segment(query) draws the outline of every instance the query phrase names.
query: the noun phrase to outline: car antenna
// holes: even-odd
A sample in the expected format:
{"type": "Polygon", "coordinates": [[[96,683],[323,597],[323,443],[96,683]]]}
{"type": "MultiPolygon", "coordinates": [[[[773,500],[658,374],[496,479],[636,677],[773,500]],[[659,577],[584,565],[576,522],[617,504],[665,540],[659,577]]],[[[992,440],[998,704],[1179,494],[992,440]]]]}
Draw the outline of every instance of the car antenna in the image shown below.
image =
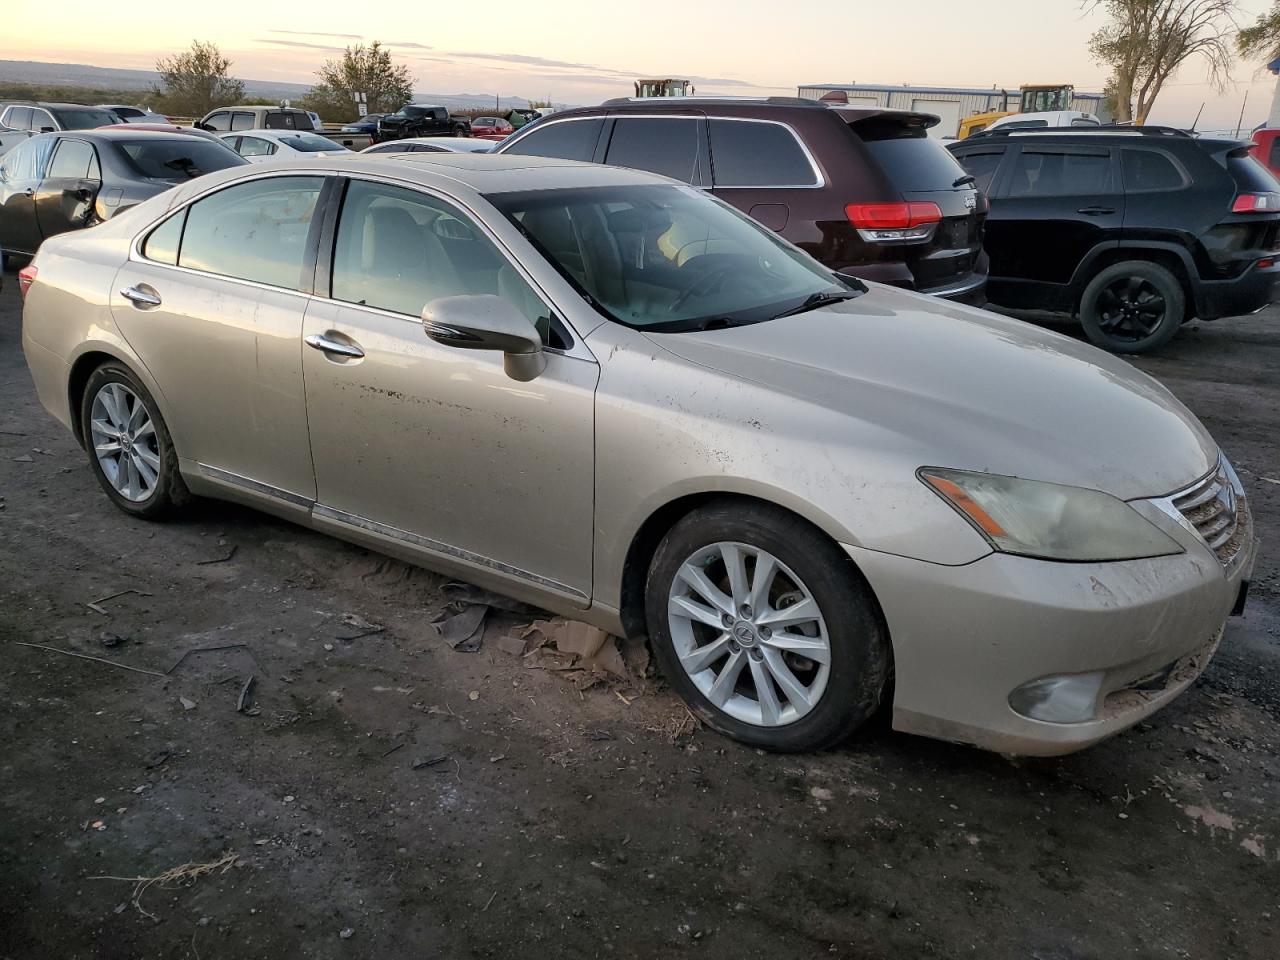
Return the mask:
{"type": "Polygon", "coordinates": [[[1202,102],[1201,106],[1197,113],[1196,117],[1191,126],[1190,132],[1194,133],[1196,131],[1196,127],[1203,111],[1206,102],[1202,102]]]}

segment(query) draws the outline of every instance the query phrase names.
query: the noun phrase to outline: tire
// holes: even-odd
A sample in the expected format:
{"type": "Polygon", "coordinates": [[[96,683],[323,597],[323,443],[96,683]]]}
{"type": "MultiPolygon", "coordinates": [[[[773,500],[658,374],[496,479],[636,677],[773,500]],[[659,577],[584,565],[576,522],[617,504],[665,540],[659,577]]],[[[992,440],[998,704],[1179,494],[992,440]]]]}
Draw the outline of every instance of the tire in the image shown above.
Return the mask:
{"type": "Polygon", "coordinates": [[[169,433],[153,397],[125,365],[114,361],[105,363],[89,376],[81,401],[81,431],[91,468],[107,495],[118,508],[133,516],[149,520],[167,519],[177,514],[193,499],[178,469],[178,459],[169,433]],[[110,444],[112,430],[118,432],[121,420],[130,429],[123,443],[116,439],[117,453],[100,459],[97,446],[110,444]],[[133,460],[133,482],[128,470],[120,474],[120,463],[133,460]],[[116,462],[114,477],[110,471],[110,462],[116,462]],[[143,416],[134,417],[140,403],[143,416]]]}
{"type": "Polygon", "coordinates": [[[1177,278],[1166,268],[1153,262],[1136,260],[1116,264],[1102,270],[1090,282],[1082,295],[1079,312],[1081,323],[1087,336],[1095,345],[1115,353],[1132,354],[1145,353],[1163,346],[1175,335],[1185,318],[1186,301],[1184,292],[1177,278]]]}
{"type": "Polygon", "coordinates": [[[805,521],[771,505],[725,501],[698,509],[681,520],[663,538],[650,565],[646,585],[646,617],[655,657],[666,678],[690,707],[709,727],[746,744],[778,752],[812,751],[836,745],[877,712],[892,663],[887,633],[871,590],[851,560],[834,543],[805,521]],[[771,557],[775,574],[760,610],[736,602],[750,595],[771,557]],[[739,590],[731,590],[730,560],[741,557],[739,590]],[[777,616],[796,622],[769,626],[777,616]],[[800,645],[812,651],[814,659],[796,651],[800,645]],[[727,609],[734,609],[733,624],[723,618],[727,609]],[[721,595],[710,599],[707,584],[721,595]]]}

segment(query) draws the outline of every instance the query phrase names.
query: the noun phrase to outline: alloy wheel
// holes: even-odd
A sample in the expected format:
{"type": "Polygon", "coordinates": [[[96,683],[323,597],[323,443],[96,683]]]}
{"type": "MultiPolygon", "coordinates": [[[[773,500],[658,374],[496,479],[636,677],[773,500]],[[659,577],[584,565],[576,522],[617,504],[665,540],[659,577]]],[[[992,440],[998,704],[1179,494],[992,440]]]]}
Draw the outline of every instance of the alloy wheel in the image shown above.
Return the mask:
{"type": "Polygon", "coordinates": [[[1155,333],[1163,321],[1167,307],[1166,300],[1155,285],[1150,281],[1141,277],[1131,276],[1118,278],[1100,291],[1098,295],[1098,326],[1109,336],[1121,341],[1135,342],[1147,339],[1155,333]]]}
{"type": "Polygon", "coordinates": [[[124,498],[135,503],[146,501],[155,491],[159,476],[161,460],[154,423],[145,405],[135,392],[121,382],[110,382],[101,387],[94,397],[90,412],[90,434],[95,456],[101,470],[114,489],[124,498]]]}
{"type": "Polygon", "coordinates": [[[832,657],[826,622],[815,598],[798,576],[770,552],[744,543],[720,542],[701,548],[682,563],[669,590],[668,622],[674,650],[683,669],[701,693],[715,706],[740,722],[765,727],[783,726],[798,721],[817,706],[826,689],[832,657]]]}

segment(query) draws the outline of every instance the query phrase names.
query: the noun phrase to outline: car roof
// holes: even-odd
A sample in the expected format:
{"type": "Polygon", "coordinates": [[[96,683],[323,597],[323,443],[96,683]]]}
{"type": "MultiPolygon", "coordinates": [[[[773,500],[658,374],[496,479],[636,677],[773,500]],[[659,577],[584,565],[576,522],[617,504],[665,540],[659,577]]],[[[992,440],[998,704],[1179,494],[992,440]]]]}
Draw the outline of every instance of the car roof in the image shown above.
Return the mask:
{"type": "MultiPolygon", "coordinates": [[[[482,153],[438,153],[418,152],[401,154],[374,154],[350,153],[328,158],[334,169],[341,171],[364,172],[395,176],[428,185],[442,178],[454,181],[483,194],[593,186],[672,184],[668,179],[641,171],[590,163],[522,155],[498,155],[482,153]]],[[[315,169],[309,165],[301,169],[315,169]]]]}
{"type": "Polygon", "coordinates": [[[704,114],[710,111],[721,115],[766,118],[772,115],[801,113],[808,115],[834,114],[847,123],[879,116],[890,118],[934,118],[925,126],[932,126],[938,122],[936,115],[924,111],[871,107],[848,106],[792,97],[671,97],[637,98],[615,98],[596,106],[580,107],[559,111],[547,117],[547,122],[575,117],[634,112],[647,114],[657,112],[704,114]]]}
{"type": "Polygon", "coordinates": [[[82,138],[99,142],[112,142],[124,140],[138,141],[153,140],[164,140],[176,138],[205,140],[201,135],[175,131],[161,131],[135,128],[137,125],[121,124],[114,126],[83,130],[58,131],[41,135],[53,138],[82,138]]]}

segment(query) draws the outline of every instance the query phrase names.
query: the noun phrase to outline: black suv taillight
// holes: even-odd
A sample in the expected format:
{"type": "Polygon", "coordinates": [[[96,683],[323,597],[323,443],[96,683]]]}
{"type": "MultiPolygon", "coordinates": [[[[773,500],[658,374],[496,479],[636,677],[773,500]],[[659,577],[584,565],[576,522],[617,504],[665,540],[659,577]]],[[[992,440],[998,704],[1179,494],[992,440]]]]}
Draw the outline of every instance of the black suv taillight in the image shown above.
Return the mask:
{"type": "Polygon", "coordinates": [[[1280,212],[1280,193],[1270,192],[1261,192],[1257,193],[1241,193],[1237,195],[1233,204],[1232,212],[1238,214],[1249,213],[1280,212]]]}

